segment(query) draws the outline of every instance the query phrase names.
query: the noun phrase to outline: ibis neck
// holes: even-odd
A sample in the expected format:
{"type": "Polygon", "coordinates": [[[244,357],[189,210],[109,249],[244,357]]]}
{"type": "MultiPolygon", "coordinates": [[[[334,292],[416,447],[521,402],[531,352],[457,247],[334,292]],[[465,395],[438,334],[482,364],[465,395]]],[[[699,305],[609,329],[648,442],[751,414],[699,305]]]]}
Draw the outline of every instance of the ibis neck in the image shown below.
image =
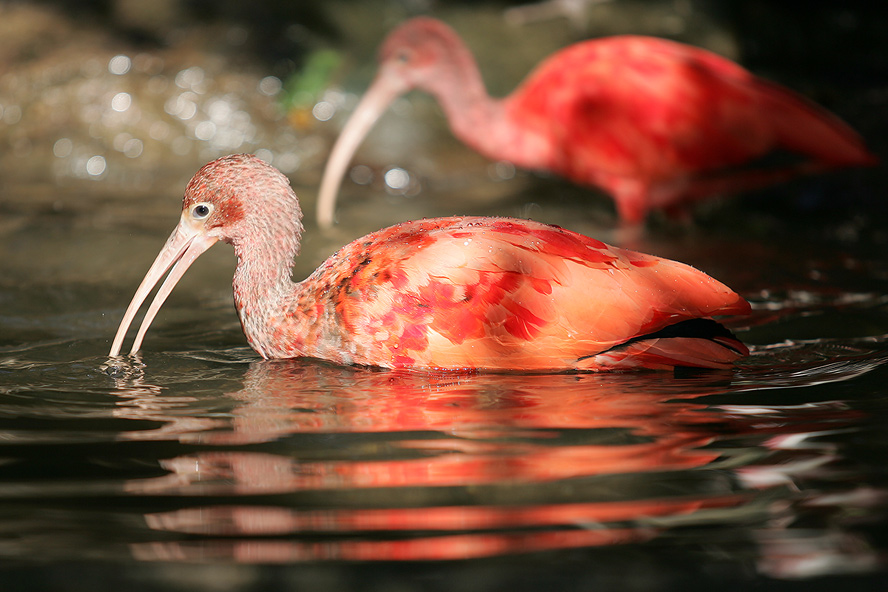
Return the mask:
{"type": "Polygon", "coordinates": [[[293,259],[298,253],[298,233],[291,230],[262,238],[260,233],[241,243],[235,242],[234,246],[238,261],[233,280],[233,290],[235,303],[244,331],[251,345],[264,355],[265,346],[271,339],[286,303],[297,288],[291,278],[293,259]]]}
{"type": "Polygon", "coordinates": [[[444,111],[454,135],[471,147],[491,158],[502,158],[501,154],[510,130],[506,120],[505,100],[491,97],[488,93],[475,61],[467,49],[461,48],[453,53],[453,61],[425,89],[436,98],[444,111]]]}

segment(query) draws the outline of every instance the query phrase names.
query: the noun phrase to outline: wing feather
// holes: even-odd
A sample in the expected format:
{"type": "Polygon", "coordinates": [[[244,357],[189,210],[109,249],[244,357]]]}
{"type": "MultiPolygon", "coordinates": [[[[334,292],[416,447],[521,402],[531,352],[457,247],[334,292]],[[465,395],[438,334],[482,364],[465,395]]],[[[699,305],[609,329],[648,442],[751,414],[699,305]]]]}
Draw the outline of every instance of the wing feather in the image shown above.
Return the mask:
{"type": "Polygon", "coordinates": [[[338,309],[368,360],[389,359],[391,365],[541,369],[577,367],[579,360],[686,318],[743,312],[749,306],[727,287],[687,265],[610,246],[567,230],[530,221],[495,218],[449,218],[406,223],[366,237],[361,248],[375,255],[350,276],[338,309]],[[419,232],[427,238],[421,242],[411,238],[419,232]]]}

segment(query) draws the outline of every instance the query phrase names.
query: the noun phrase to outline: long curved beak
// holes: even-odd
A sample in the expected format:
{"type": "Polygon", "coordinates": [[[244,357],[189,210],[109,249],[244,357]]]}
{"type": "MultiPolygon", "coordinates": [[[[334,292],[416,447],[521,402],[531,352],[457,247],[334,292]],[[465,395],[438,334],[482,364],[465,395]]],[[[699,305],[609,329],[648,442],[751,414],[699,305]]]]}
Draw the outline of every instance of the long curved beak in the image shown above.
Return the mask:
{"type": "Polygon", "coordinates": [[[163,275],[172,267],[171,271],[155,296],[143,320],[131,350],[131,354],[137,352],[148,328],[159,310],[175,286],[193,262],[203,253],[219,240],[217,237],[209,236],[200,228],[194,228],[182,220],[172,233],[145,276],[128,307],[116,334],[109,355],[118,357],[125,336],[139,308],[163,275]]]}
{"type": "Polygon", "coordinates": [[[378,119],[395,99],[410,89],[397,77],[387,74],[383,68],[379,73],[344,127],[337,140],[328,159],[320,187],[317,204],[317,222],[320,227],[327,228],[333,225],[336,197],[349,162],[360,144],[378,119]]]}

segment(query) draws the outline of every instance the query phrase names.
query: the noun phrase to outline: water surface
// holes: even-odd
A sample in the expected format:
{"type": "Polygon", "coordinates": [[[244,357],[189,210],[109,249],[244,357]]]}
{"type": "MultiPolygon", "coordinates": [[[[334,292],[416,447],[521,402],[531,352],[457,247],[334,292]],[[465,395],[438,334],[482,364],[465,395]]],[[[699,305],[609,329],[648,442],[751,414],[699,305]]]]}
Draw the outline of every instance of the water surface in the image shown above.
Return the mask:
{"type": "MultiPolygon", "coordinates": [[[[753,350],[733,371],[611,374],[452,374],[345,368],[311,360],[263,361],[247,347],[231,302],[232,249],[218,245],[193,266],[158,316],[139,356],[110,361],[105,355],[128,300],[179,216],[180,193],[196,166],[228,149],[234,135],[201,141],[178,101],[194,101],[197,118],[243,134],[236,150],[259,151],[285,165],[310,214],[323,150],[335,130],[321,126],[295,132],[257,89],[267,73],[253,65],[231,74],[204,54],[173,45],[138,62],[124,75],[108,70],[114,55],[139,52],[111,38],[112,52],[92,46],[78,50],[99,61],[99,73],[59,52],[50,96],[68,106],[93,92],[112,100],[126,86],[144,115],[132,122],[119,112],[102,133],[73,115],[48,133],[26,108],[16,124],[4,117],[3,138],[31,155],[5,154],[0,226],[0,571],[5,589],[268,590],[299,588],[443,590],[562,589],[876,589],[885,584],[888,439],[888,236],[880,172],[853,172],[807,181],[699,208],[691,225],[657,219],[633,247],[695,265],[728,284],[753,302],[753,315],[727,323],[753,350]],[[113,151],[115,137],[146,138],[140,156],[113,151]],[[140,125],[167,120],[169,135],[150,141],[140,125]],[[92,175],[84,166],[103,149],[107,172],[92,175]],[[62,136],[71,142],[71,153],[60,157],[52,149],[62,136]]],[[[447,140],[439,116],[419,101],[415,110],[390,119],[402,151],[370,150],[364,159],[377,173],[398,164],[420,179],[422,191],[397,193],[380,182],[346,185],[338,227],[324,234],[311,224],[294,275],[301,279],[345,241],[403,218],[460,213],[526,215],[609,240],[619,240],[609,202],[555,180],[490,166],[447,140]],[[409,158],[423,134],[443,138],[432,157],[409,158]]],[[[881,90],[871,87],[837,102],[862,120],[881,90]]],[[[6,78],[0,88],[7,97],[27,91],[6,78]]],[[[26,80],[34,66],[25,62],[15,72],[26,80]]],[[[493,8],[478,18],[493,23],[493,8]]]]}

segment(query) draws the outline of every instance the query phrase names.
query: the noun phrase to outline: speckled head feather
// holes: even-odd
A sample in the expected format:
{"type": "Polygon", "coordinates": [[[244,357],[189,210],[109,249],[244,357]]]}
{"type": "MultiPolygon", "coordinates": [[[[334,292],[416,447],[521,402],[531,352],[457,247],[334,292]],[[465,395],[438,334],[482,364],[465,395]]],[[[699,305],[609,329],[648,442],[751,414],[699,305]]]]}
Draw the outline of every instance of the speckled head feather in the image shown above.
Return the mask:
{"type": "Polygon", "coordinates": [[[207,220],[207,228],[217,232],[221,240],[233,244],[240,257],[244,246],[249,245],[253,249],[259,242],[269,242],[278,253],[287,254],[292,258],[298,254],[300,241],[303,230],[301,209],[297,197],[285,176],[275,168],[252,154],[236,154],[213,161],[202,167],[189,183],[184,194],[183,209],[188,209],[200,203],[212,204],[214,211],[207,220]]]}

